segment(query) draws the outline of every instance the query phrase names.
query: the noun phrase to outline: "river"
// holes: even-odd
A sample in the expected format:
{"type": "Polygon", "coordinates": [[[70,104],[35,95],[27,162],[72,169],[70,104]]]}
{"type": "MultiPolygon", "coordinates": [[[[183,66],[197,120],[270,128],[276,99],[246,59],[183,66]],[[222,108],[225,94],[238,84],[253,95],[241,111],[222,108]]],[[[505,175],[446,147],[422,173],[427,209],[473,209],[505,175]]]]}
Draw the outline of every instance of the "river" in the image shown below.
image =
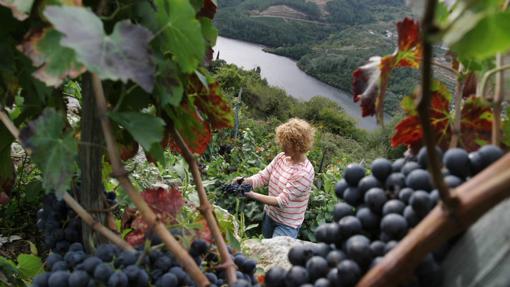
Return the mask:
{"type": "Polygon", "coordinates": [[[219,57],[229,63],[235,64],[246,69],[253,69],[260,66],[261,72],[261,76],[267,80],[269,84],[279,87],[286,91],[289,95],[300,100],[307,100],[315,96],[322,96],[333,100],[339,104],[349,116],[351,116],[356,122],[358,127],[367,130],[373,130],[377,128],[375,117],[365,118],[361,118],[361,111],[359,105],[352,101],[352,95],[322,82],[308,75],[298,68],[296,61],[290,59],[286,57],[264,52],[263,50],[264,46],[223,37],[219,37],[214,48],[215,54],[219,51],[219,57]]]}

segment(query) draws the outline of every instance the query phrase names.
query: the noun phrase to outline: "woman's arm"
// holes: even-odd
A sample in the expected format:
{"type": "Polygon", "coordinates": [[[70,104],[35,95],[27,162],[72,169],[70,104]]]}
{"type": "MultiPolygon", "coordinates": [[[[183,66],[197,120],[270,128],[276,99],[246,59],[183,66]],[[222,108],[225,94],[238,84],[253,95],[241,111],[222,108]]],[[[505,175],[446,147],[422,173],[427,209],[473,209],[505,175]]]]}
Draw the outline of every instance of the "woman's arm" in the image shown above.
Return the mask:
{"type": "Polygon", "coordinates": [[[252,199],[256,200],[264,204],[272,206],[278,206],[278,202],[277,197],[265,195],[251,191],[246,193],[245,192],[245,196],[252,199]]]}
{"type": "Polygon", "coordinates": [[[271,162],[271,163],[266,166],[263,170],[256,174],[250,177],[244,179],[244,182],[252,185],[254,189],[267,185],[275,164],[278,160],[283,154],[284,153],[279,153],[271,162]]]}

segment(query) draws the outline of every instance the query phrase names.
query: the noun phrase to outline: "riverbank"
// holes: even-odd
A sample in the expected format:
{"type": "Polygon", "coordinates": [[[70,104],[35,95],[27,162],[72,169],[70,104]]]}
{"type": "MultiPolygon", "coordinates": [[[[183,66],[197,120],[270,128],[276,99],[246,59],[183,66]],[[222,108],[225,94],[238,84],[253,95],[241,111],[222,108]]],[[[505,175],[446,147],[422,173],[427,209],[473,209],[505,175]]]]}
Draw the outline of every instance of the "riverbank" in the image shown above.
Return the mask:
{"type": "Polygon", "coordinates": [[[332,100],[339,104],[344,110],[346,114],[353,118],[359,128],[370,131],[377,129],[376,118],[362,118],[359,105],[352,101],[352,95],[329,85],[307,74],[297,66],[297,62],[289,58],[265,52],[264,50],[265,46],[219,36],[216,46],[214,47],[215,53],[219,53],[219,58],[243,68],[249,70],[260,67],[261,71],[261,76],[266,79],[269,84],[280,88],[287,92],[290,96],[302,101],[308,100],[315,96],[322,96],[332,100]]]}

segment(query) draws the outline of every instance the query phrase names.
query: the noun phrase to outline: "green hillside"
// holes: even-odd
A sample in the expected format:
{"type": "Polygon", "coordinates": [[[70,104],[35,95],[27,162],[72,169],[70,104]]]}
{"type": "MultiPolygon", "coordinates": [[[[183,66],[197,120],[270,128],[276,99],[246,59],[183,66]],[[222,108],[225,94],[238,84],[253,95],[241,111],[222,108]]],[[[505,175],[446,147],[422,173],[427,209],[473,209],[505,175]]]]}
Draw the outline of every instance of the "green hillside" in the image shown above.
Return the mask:
{"type": "MultiPolygon", "coordinates": [[[[402,0],[312,0],[219,0],[220,8],[215,22],[222,36],[263,44],[271,47],[268,51],[295,59],[302,70],[321,80],[346,91],[351,91],[351,74],[356,68],[365,63],[371,56],[391,53],[395,47],[397,37],[395,22],[412,14],[402,0]]],[[[398,70],[389,91],[386,111],[390,113],[396,111],[401,98],[408,93],[416,80],[416,74],[405,70],[398,70]]]]}

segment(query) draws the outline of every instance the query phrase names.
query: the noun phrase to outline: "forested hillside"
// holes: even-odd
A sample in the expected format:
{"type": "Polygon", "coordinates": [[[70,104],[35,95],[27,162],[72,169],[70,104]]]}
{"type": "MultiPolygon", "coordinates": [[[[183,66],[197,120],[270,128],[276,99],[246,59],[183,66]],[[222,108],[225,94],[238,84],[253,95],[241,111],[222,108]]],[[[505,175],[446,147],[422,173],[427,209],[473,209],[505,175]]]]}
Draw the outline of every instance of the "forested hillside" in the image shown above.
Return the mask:
{"type": "MultiPolygon", "coordinates": [[[[270,52],[290,57],[298,61],[299,67],[309,74],[329,84],[347,91],[351,91],[351,72],[364,63],[373,55],[383,55],[393,52],[396,35],[395,21],[411,14],[403,0],[363,0],[359,1],[345,0],[264,0],[260,1],[248,0],[219,0],[220,9],[215,21],[222,36],[263,44],[270,47],[270,52]]],[[[409,92],[409,87],[413,86],[416,76],[409,71],[397,70],[395,80],[390,86],[386,111],[392,114],[396,111],[401,98],[409,92]]]]}

